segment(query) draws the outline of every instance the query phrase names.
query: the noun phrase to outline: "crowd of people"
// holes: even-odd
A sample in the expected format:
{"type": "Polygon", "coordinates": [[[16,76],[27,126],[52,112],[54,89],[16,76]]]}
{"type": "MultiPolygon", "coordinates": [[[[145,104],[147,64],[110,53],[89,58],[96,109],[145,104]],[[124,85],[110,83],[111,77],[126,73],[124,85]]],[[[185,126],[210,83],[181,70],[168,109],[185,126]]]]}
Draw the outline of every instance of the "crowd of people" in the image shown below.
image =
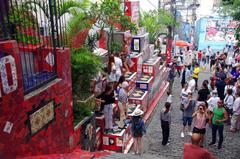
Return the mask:
{"type": "MultiPolygon", "coordinates": [[[[178,75],[181,79],[182,90],[180,96],[180,109],[182,113],[183,128],[180,135],[183,139],[187,133],[187,135],[192,136],[192,144],[185,144],[184,149],[184,159],[191,159],[194,151],[195,159],[205,158],[216,158],[203,148],[204,144],[204,136],[206,132],[206,128],[210,126],[212,133],[212,138],[210,143],[207,144],[210,146],[215,145],[217,141],[217,133],[219,140],[218,138],[217,148],[221,151],[224,139],[224,125],[230,125],[229,131],[236,133],[240,126],[240,64],[237,58],[238,53],[218,52],[214,53],[209,45],[205,52],[198,51],[196,56],[187,49],[188,54],[192,54],[186,56],[187,61],[180,61],[185,64],[182,67],[181,74],[180,76],[177,68],[179,65],[179,61],[173,61],[170,65],[170,70],[168,78],[169,84],[168,98],[171,94],[174,80],[178,75]],[[201,70],[206,70],[208,63],[211,71],[211,79],[202,79],[203,81],[199,89],[198,84],[199,74],[201,70]],[[191,62],[189,61],[189,57],[191,57],[191,62]],[[196,97],[192,96],[196,93],[196,97]],[[198,154],[198,158],[195,155],[198,154]]],[[[162,137],[162,145],[167,145],[170,130],[171,116],[171,103],[167,100],[165,107],[161,112],[162,137]]],[[[228,49],[224,48],[224,50],[231,51],[227,45],[228,49]]]]}

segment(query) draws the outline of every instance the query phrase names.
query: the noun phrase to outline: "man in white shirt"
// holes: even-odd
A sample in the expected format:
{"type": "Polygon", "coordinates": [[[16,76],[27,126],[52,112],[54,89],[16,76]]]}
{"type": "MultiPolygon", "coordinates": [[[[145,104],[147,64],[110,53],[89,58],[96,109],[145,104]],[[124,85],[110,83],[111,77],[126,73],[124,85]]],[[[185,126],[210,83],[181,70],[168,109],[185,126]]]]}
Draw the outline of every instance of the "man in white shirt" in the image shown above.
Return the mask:
{"type": "Polygon", "coordinates": [[[238,121],[239,123],[240,121],[239,122],[240,116],[240,91],[237,91],[236,94],[236,98],[233,105],[233,115],[231,121],[231,126],[230,131],[232,132],[236,132],[237,128],[238,121]]]}
{"type": "Polygon", "coordinates": [[[187,90],[191,92],[194,92],[196,84],[195,79],[194,81],[192,74],[190,77],[190,80],[188,84],[188,89],[187,90]]]}
{"type": "Polygon", "coordinates": [[[121,58],[119,57],[119,53],[115,53],[114,59],[116,68],[116,79],[118,83],[120,77],[122,74],[122,68],[123,64],[121,58]]]}
{"type": "Polygon", "coordinates": [[[213,108],[217,106],[217,104],[220,99],[218,96],[217,90],[213,90],[212,93],[212,97],[209,98],[207,102],[208,104],[208,110],[213,111],[213,108]]]}
{"type": "Polygon", "coordinates": [[[210,47],[209,45],[206,51],[206,60],[209,65],[209,60],[212,55],[212,51],[210,47]]]}

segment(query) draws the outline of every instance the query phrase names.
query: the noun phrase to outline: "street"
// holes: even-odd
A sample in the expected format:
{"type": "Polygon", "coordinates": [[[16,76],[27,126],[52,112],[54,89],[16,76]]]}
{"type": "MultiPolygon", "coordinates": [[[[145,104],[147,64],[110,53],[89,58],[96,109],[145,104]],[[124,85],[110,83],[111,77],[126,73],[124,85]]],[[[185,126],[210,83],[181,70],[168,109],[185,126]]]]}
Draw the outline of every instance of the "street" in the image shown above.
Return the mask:
{"type": "MultiPolygon", "coordinates": [[[[103,158],[106,159],[133,159],[137,158],[150,159],[177,159],[182,158],[183,150],[183,144],[190,141],[190,136],[185,135],[185,138],[181,138],[180,135],[182,128],[182,113],[179,109],[180,100],[179,97],[181,91],[180,78],[176,78],[174,83],[173,90],[172,118],[172,121],[170,133],[170,145],[166,146],[161,146],[162,134],[160,122],[160,110],[162,109],[167,98],[166,93],[159,102],[154,115],[147,128],[147,133],[144,137],[142,141],[143,152],[142,156],[131,155],[132,152],[126,155],[117,153],[111,156],[103,158]]],[[[209,147],[208,144],[211,140],[211,130],[207,125],[207,131],[205,137],[204,147],[208,149],[212,153],[221,159],[235,159],[239,158],[238,153],[240,149],[240,141],[239,143],[240,136],[239,132],[234,134],[229,131],[229,126],[225,125],[224,130],[224,135],[223,150],[218,150],[216,146],[209,147]]],[[[203,80],[209,79],[210,75],[209,67],[207,65],[207,70],[200,73],[199,86],[200,87],[203,80]]],[[[195,91],[195,98],[197,93],[195,91]]]]}

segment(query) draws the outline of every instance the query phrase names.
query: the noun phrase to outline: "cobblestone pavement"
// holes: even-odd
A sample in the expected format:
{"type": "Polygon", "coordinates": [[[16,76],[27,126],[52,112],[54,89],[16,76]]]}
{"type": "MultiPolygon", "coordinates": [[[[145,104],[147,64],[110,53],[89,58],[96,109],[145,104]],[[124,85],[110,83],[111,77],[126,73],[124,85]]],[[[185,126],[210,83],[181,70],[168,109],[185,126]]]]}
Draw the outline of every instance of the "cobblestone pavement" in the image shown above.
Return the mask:
{"type": "MultiPolygon", "coordinates": [[[[180,135],[182,128],[182,122],[181,118],[182,114],[179,108],[180,101],[179,97],[181,89],[180,83],[180,79],[176,78],[173,88],[173,92],[172,117],[172,121],[170,133],[170,145],[166,146],[161,146],[162,135],[160,123],[160,111],[164,105],[164,103],[166,100],[166,94],[162,97],[154,114],[147,128],[147,133],[144,137],[142,143],[143,148],[143,152],[142,156],[131,155],[131,151],[129,154],[121,154],[117,153],[104,159],[133,159],[137,158],[148,159],[177,159],[182,158],[183,150],[183,146],[185,142],[190,142],[190,137],[186,136],[182,139],[180,135]]],[[[229,126],[224,126],[224,136],[223,149],[219,151],[216,147],[209,147],[208,144],[211,140],[211,129],[207,127],[207,131],[205,136],[205,140],[204,147],[209,149],[209,151],[216,155],[221,159],[236,159],[240,158],[239,156],[240,148],[240,132],[233,134],[229,132],[229,126]]],[[[200,76],[199,87],[202,81],[206,79],[209,79],[210,75],[209,71],[207,72],[201,72],[200,76]]]]}

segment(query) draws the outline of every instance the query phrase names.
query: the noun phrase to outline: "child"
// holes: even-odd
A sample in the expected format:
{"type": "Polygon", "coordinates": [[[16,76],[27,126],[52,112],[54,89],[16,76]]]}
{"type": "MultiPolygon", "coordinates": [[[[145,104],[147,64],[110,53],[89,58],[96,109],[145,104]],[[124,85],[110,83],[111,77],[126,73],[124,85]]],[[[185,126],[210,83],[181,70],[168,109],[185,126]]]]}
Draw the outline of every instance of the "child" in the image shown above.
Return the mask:
{"type": "Polygon", "coordinates": [[[141,152],[141,143],[142,137],[146,132],[146,131],[143,119],[142,120],[142,116],[144,112],[142,110],[138,109],[136,111],[135,109],[132,119],[132,135],[134,139],[134,154],[139,154],[140,156],[141,152]]]}
{"type": "Polygon", "coordinates": [[[163,138],[162,141],[162,145],[168,145],[169,143],[168,144],[169,136],[170,129],[171,119],[171,115],[170,108],[171,104],[168,102],[165,103],[165,108],[162,109],[160,114],[161,124],[163,138]]]}
{"type": "Polygon", "coordinates": [[[172,101],[172,96],[171,91],[168,91],[167,94],[168,98],[167,96],[167,103],[168,101],[171,105],[172,101]]]}

